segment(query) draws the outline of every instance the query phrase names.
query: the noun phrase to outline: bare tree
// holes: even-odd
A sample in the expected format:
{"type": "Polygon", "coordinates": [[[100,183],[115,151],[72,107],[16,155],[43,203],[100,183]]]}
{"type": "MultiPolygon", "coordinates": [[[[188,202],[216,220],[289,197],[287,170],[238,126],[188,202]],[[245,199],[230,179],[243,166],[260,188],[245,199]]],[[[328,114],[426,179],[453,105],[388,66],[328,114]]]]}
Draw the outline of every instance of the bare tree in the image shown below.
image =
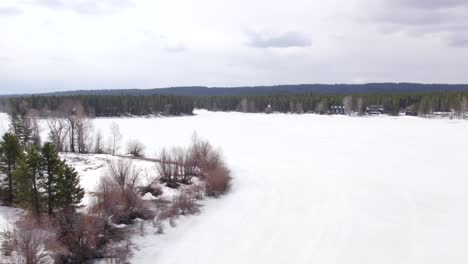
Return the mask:
{"type": "Polygon", "coordinates": [[[363,98],[361,97],[360,96],[357,100],[357,107],[356,112],[360,115],[364,114],[363,113],[363,98]]]}
{"type": "Polygon", "coordinates": [[[119,144],[122,136],[120,130],[120,129],[117,123],[113,122],[111,125],[110,129],[111,133],[111,154],[114,155],[115,155],[119,148],[119,144]]]}
{"type": "Polygon", "coordinates": [[[92,132],[92,124],[88,118],[85,117],[77,119],[76,126],[76,131],[78,148],[78,152],[81,153],[87,153],[90,151],[92,143],[91,130],[92,132]]]}
{"type": "Polygon", "coordinates": [[[303,107],[301,102],[297,102],[296,105],[295,111],[297,114],[301,114],[304,113],[303,107]]]}
{"type": "Polygon", "coordinates": [[[78,125],[85,116],[84,108],[79,101],[73,100],[65,100],[61,107],[61,112],[64,114],[69,126],[69,134],[70,152],[76,152],[77,135],[78,125]]]}
{"type": "Polygon", "coordinates": [[[255,102],[256,101],[253,100],[249,101],[249,103],[248,112],[255,113],[256,111],[256,107],[255,102]]]}
{"type": "Polygon", "coordinates": [[[328,103],[327,99],[323,99],[317,104],[316,108],[316,112],[320,114],[326,114],[328,111],[328,103]]]}
{"type": "Polygon", "coordinates": [[[243,98],[240,103],[239,108],[240,111],[243,112],[248,112],[249,108],[249,103],[247,99],[245,98],[243,98]]]}
{"type": "Polygon", "coordinates": [[[129,154],[135,157],[144,157],[145,146],[142,143],[137,140],[132,140],[127,143],[127,154],[129,154]]]}
{"type": "Polygon", "coordinates": [[[463,97],[461,100],[460,105],[460,115],[463,120],[465,117],[466,112],[468,107],[468,102],[467,97],[463,97]]]}
{"type": "Polygon", "coordinates": [[[32,131],[31,138],[32,142],[36,147],[40,147],[42,144],[40,133],[40,128],[38,123],[37,118],[33,118],[32,120],[31,118],[31,127],[32,131]]]}
{"type": "Polygon", "coordinates": [[[48,118],[47,121],[49,129],[49,137],[50,141],[54,144],[57,149],[57,151],[62,152],[66,150],[65,147],[66,140],[69,132],[69,128],[65,119],[61,118],[58,114],[55,114],[48,118]]]}
{"type": "Polygon", "coordinates": [[[99,130],[96,135],[95,140],[94,149],[94,153],[100,154],[104,153],[103,138],[101,131],[99,130]]]}
{"type": "Polygon", "coordinates": [[[345,114],[346,114],[350,115],[352,112],[352,96],[345,96],[342,101],[342,103],[344,108],[345,114]]]}

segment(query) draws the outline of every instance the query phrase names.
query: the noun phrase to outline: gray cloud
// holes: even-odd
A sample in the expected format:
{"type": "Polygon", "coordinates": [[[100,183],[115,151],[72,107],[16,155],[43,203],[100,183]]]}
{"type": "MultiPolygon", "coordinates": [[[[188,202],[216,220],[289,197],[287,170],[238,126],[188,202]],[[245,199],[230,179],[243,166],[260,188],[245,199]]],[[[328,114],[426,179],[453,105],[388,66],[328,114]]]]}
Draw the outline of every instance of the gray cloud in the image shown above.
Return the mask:
{"type": "Polygon", "coordinates": [[[305,47],[311,45],[311,40],[306,36],[300,33],[296,32],[286,32],[281,34],[275,35],[268,35],[260,33],[248,32],[248,39],[249,37],[248,45],[253,47],[260,48],[277,48],[300,47],[305,47]]]}
{"type": "Polygon", "coordinates": [[[406,7],[414,8],[429,9],[440,9],[456,7],[461,6],[466,6],[468,5],[468,1],[466,0],[390,0],[392,1],[388,1],[388,4],[393,6],[406,7]]]}
{"type": "Polygon", "coordinates": [[[0,16],[13,16],[22,14],[24,12],[20,9],[15,7],[7,6],[5,7],[0,7],[0,16]]]}
{"type": "Polygon", "coordinates": [[[372,21],[380,25],[384,33],[405,32],[410,36],[417,37],[427,34],[434,34],[451,46],[468,46],[466,45],[459,45],[464,42],[462,36],[468,34],[468,22],[465,17],[468,13],[468,0],[382,0],[382,4],[378,9],[373,12],[374,16],[372,21]]]}
{"type": "Polygon", "coordinates": [[[123,8],[131,6],[132,4],[130,0],[84,0],[80,1],[72,0],[34,0],[32,3],[52,9],[67,10],[79,13],[88,14],[98,14],[103,13],[114,12],[119,10],[123,8]]]}
{"type": "Polygon", "coordinates": [[[457,47],[468,47],[468,36],[464,34],[462,35],[456,34],[458,35],[452,35],[449,40],[450,45],[457,47]]]}

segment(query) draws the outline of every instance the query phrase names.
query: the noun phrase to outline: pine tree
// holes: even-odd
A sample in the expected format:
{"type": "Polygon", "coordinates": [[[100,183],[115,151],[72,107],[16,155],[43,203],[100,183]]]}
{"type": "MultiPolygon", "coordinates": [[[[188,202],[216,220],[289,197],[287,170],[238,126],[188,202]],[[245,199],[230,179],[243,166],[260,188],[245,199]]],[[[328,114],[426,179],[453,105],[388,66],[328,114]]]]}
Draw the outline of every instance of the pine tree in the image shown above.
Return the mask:
{"type": "Polygon", "coordinates": [[[22,149],[19,142],[18,138],[14,135],[10,133],[5,133],[0,144],[0,168],[1,172],[5,174],[2,184],[6,189],[8,196],[7,200],[7,204],[11,206],[13,203],[14,195],[13,172],[17,167],[19,161],[22,155],[22,149]]]}
{"type": "Polygon", "coordinates": [[[80,180],[78,174],[74,169],[74,168],[66,164],[65,161],[61,161],[58,169],[57,180],[57,185],[56,208],[74,208],[78,206],[82,199],[84,195],[84,189],[80,185],[80,180]]]}
{"type": "Polygon", "coordinates": [[[17,136],[19,140],[21,145],[25,148],[31,143],[32,139],[33,130],[31,127],[31,120],[27,117],[25,113],[11,113],[10,116],[10,130],[17,136]]]}
{"type": "Polygon", "coordinates": [[[41,202],[42,198],[39,189],[42,180],[41,163],[41,156],[34,145],[28,148],[26,157],[21,157],[17,169],[13,173],[16,192],[16,200],[20,206],[21,206],[32,211],[38,221],[40,221],[41,207],[41,202]]]}
{"type": "Polygon", "coordinates": [[[47,204],[47,211],[50,217],[53,213],[57,191],[57,182],[59,166],[61,165],[61,162],[55,147],[53,143],[47,142],[49,143],[45,143],[41,150],[42,158],[41,162],[42,168],[44,175],[44,179],[42,187],[45,191],[45,196],[47,204]]]}

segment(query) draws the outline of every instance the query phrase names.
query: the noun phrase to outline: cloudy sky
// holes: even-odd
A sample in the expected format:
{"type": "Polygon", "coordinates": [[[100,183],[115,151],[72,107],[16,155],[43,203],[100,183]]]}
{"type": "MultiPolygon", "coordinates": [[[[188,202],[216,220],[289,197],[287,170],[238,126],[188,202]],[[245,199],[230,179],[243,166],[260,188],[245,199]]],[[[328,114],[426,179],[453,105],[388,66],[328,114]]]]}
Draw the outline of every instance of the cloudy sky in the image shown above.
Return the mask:
{"type": "Polygon", "coordinates": [[[147,88],[194,85],[226,86],[314,83],[416,82],[433,83],[468,83],[468,0],[282,0],[59,0],[0,0],[0,93],[37,92],[78,89],[147,88]]]}

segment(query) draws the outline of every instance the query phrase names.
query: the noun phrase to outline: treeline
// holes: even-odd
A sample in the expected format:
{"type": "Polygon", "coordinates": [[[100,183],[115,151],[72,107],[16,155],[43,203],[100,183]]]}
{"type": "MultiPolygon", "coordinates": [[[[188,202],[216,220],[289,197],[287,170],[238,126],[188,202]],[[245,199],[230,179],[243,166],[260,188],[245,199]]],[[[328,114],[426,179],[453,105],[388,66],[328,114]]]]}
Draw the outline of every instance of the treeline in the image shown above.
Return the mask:
{"type": "Polygon", "coordinates": [[[81,96],[32,96],[18,97],[2,98],[0,105],[0,110],[14,112],[20,112],[27,108],[36,110],[39,115],[48,116],[49,112],[54,112],[59,111],[65,106],[67,102],[79,102],[83,108],[84,112],[87,116],[105,117],[106,116],[116,116],[135,115],[137,116],[157,114],[162,115],[188,115],[192,114],[194,105],[193,98],[184,96],[159,95],[149,96],[119,96],[113,95],[109,96],[89,95],[81,96]]]}
{"type": "Polygon", "coordinates": [[[413,115],[428,116],[435,112],[447,112],[460,113],[466,111],[468,92],[460,92],[448,91],[443,92],[412,93],[408,92],[396,93],[363,93],[346,95],[342,94],[280,94],[241,96],[175,96],[167,95],[145,96],[118,95],[90,95],[68,96],[38,96],[3,98],[0,102],[0,110],[14,112],[34,111],[34,115],[48,117],[53,116],[59,113],[70,112],[74,105],[79,104],[84,115],[89,117],[98,116],[120,116],[133,115],[138,116],[155,114],[160,115],[191,115],[194,108],[199,108],[216,111],[267,112],[297,113],[310,112],[322,114],[332,113],[331,108],[335,106],[343,106],[350,112],[363,114],[368,107],[375,105],[383,106],[384,114],[397,115],[402,112],[413,115]]]}
{"type": "Polygon", "coordinates": [[[324,95],[331,94],[339,94],[344,95],[348,94],[377,93],[405,93],[410,91],[419,93],[426,92],[468,91],[468,84],[429,84],[407,83],[368,83],[366,84],[308,84],[286,85],[258,86],[230,87],[215,87],[193,86],[163,88],[147,89],[125,89],[103,90],[87,90],[69,91],[48,93],[43,95],[58,95],[62,96],[79,95],[103,95],[107,96],[112,95],[140,96],[167,95],[196,96],[247,96],[258,95],[281,94],[320,94],[324,95]]]}
{"type": "Polygon", "coordinates": [[[397,115],[401,112],[411,112],[412,114],[424,116],[432,114],[434,112],[458,112],[466,111],[468,92],[436,92],[432,93],[412,93],[390,94],[367,94],[343,95],[317,95],[313,94],[287,95],[283,94],[240,97],[234,96],[206,97],[201,97],[195,98],[195,107],[215,111],[265,112],[272,111],[287,113],[288,112],[298,113],[311,112],[323,114],[327,114],[332,106],[344,106],[348,111],[356,113],[364,113],[367,107],[374,105],[383,105],[385,113],[392,115],[397,115]]]}

